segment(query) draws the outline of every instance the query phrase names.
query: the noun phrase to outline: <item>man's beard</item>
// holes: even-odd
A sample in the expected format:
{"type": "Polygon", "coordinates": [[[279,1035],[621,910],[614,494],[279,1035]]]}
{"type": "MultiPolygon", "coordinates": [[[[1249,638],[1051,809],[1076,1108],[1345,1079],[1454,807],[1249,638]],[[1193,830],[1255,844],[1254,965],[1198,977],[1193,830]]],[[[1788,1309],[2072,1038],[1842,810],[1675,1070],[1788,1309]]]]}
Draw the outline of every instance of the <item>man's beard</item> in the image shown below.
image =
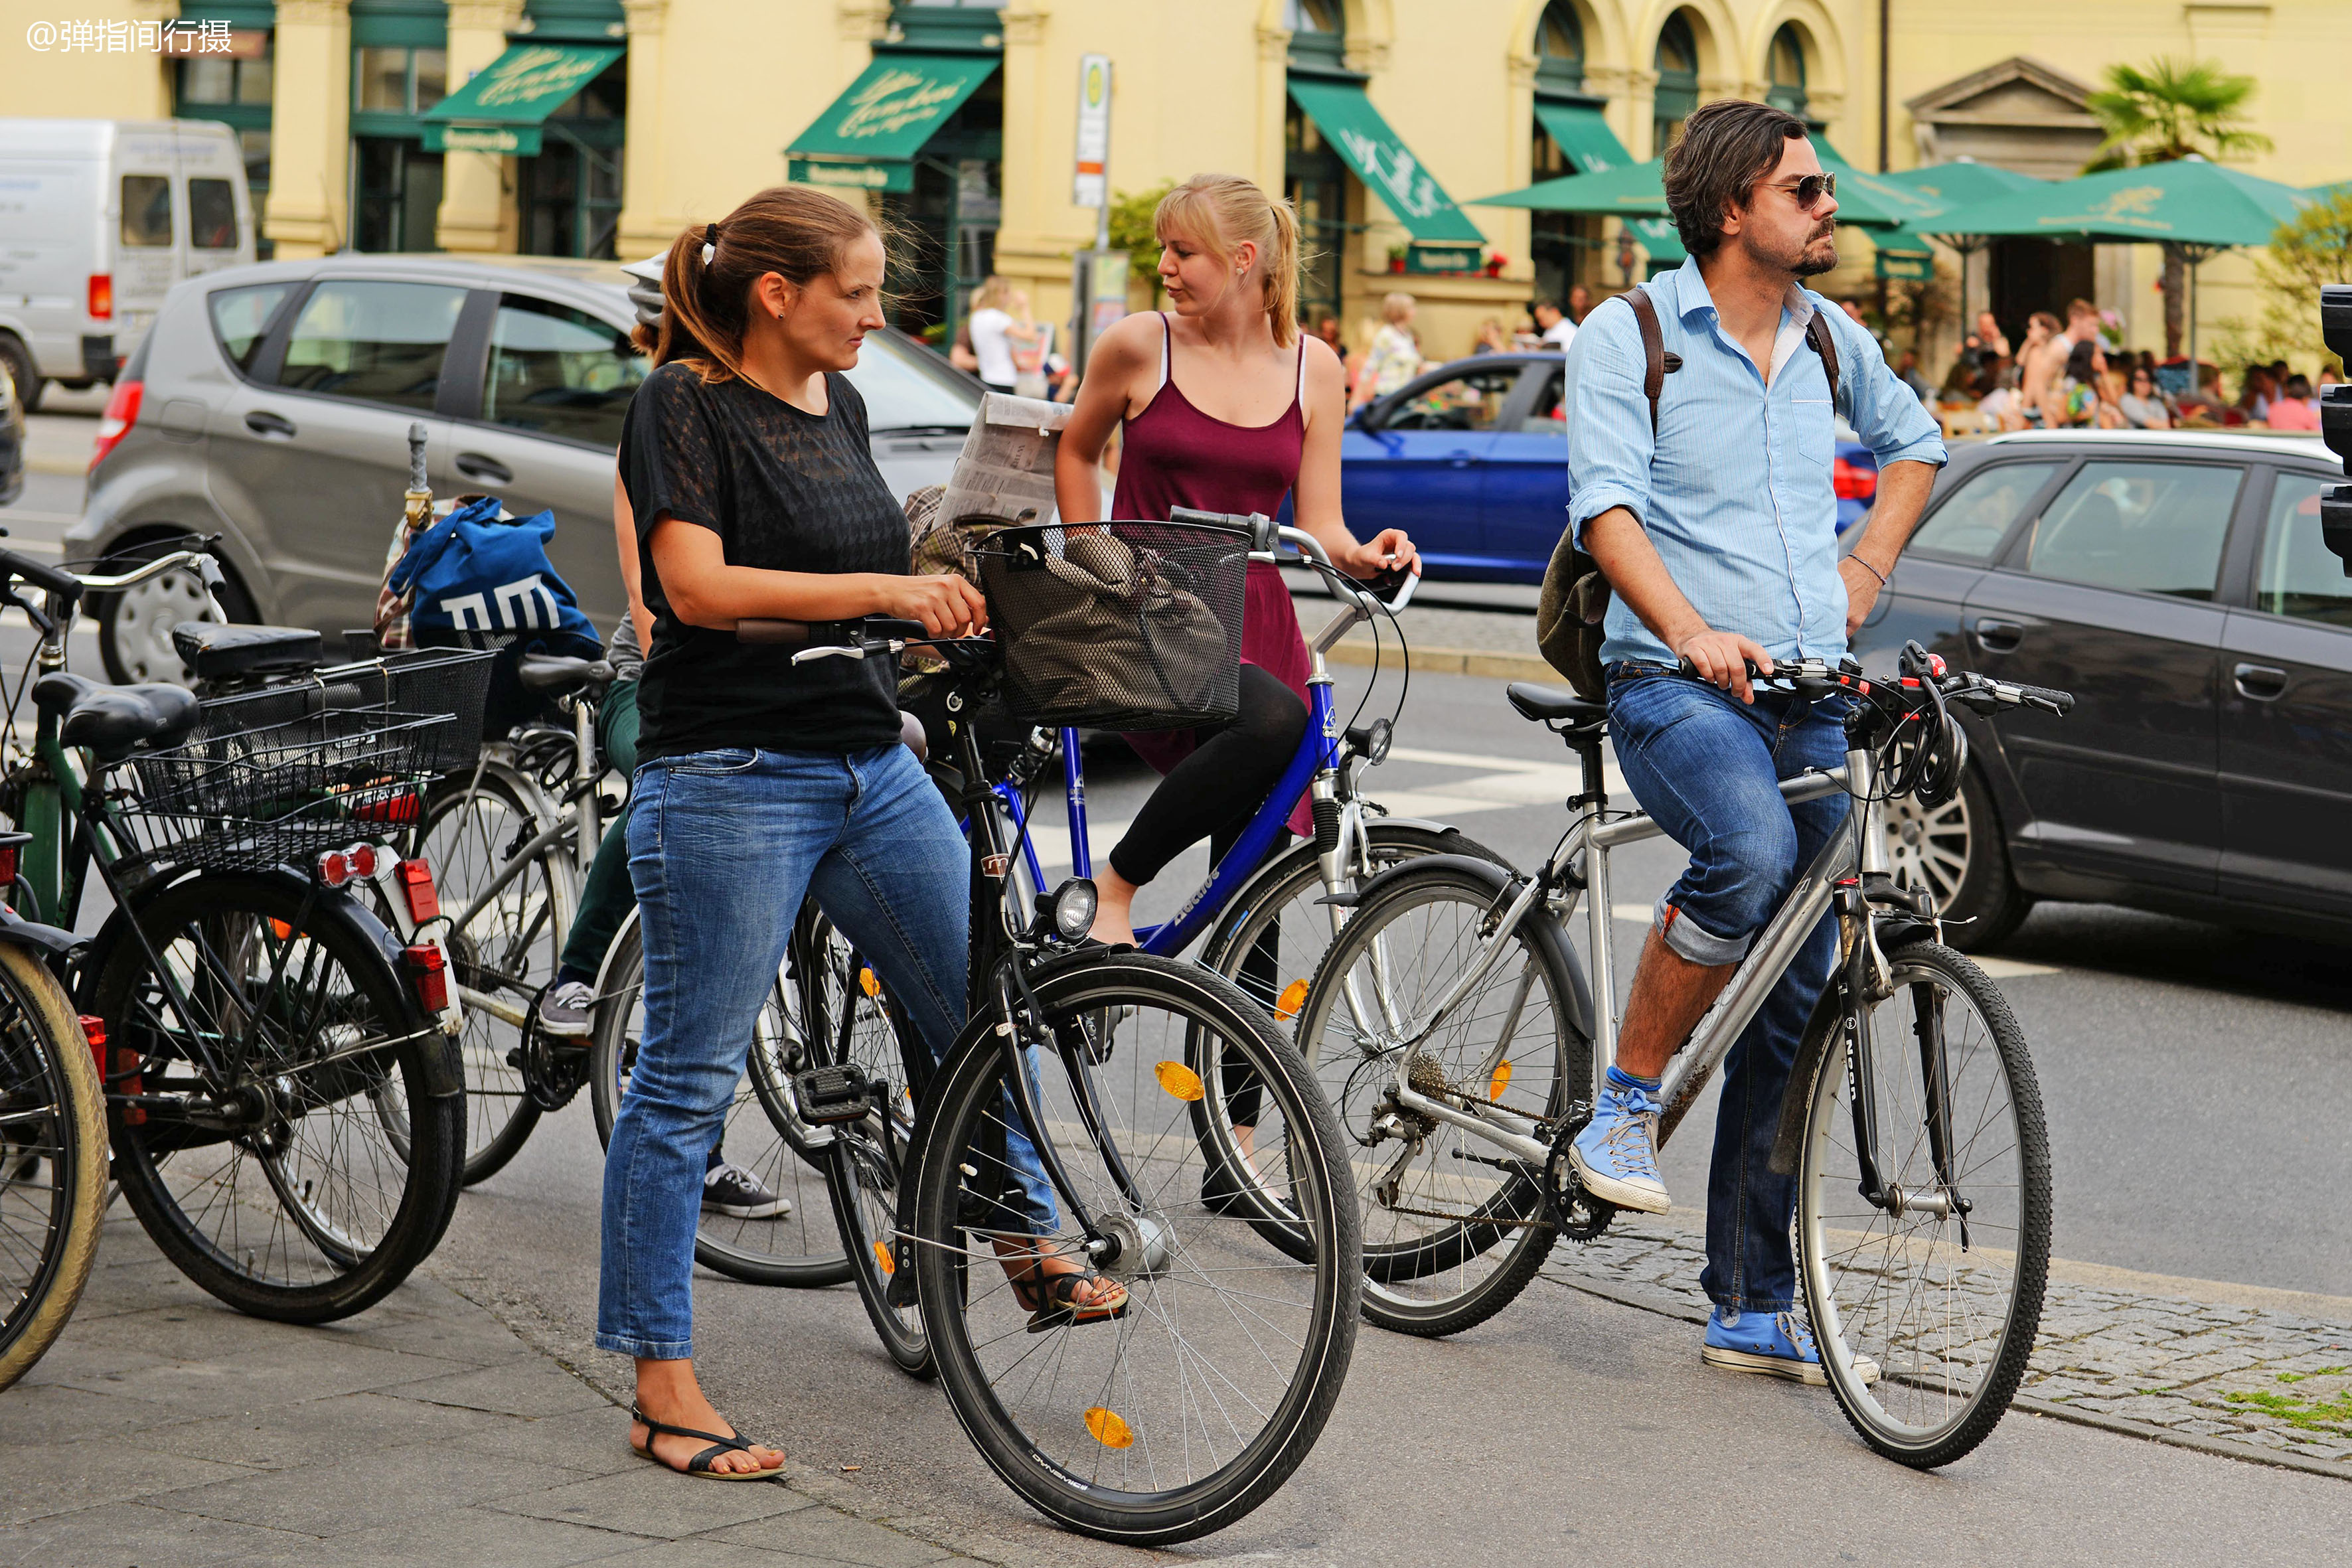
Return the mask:
{"type": "Polygon", "coordinates": [[[1820,275],[1834,269],[1839,263],[1833,241],[1834,225],[1825,225],[1791,251],[1769,251],[1749,232],[1738,237],[1753,258],[1766,266],[1801,279],[1820,275]],[[1813,251],[1814,246],[1823,239],[1832,240],[1825,253],[1816,256],[1813,251]]]}
{"type": "Polygon", "coordinates": [[[1839,264],[1834,244],[1833,227],[1822,234],[1810,237],[1790,269],[1799,279],[1815,276],[1832,271],[1839,264]],[[1812,249],[1815,240],[1830,240],[1825,254],[1817,256],[1812,249]]]}

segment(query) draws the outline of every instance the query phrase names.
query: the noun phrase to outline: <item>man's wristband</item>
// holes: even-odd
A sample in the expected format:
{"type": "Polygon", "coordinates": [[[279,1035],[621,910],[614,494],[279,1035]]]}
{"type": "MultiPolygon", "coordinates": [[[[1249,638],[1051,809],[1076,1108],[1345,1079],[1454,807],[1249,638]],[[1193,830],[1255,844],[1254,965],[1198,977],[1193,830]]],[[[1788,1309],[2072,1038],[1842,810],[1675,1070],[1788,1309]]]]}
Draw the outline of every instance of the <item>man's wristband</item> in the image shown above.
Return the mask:
{"type": "Polygon", "coordinates": [[[1880,581],[1882,587],[1888,585],[1888,577],[1857,553],[1849,555],[1848,559],[1863,566],[1880,581]]]}

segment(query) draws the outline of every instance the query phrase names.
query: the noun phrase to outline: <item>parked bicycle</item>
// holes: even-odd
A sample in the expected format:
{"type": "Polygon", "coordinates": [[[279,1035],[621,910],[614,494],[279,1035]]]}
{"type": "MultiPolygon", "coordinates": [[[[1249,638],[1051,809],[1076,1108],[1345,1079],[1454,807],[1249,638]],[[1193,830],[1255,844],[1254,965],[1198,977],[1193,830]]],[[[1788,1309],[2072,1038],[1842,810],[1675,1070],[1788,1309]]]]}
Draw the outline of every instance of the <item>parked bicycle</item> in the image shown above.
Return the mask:
{"type": "MultiPolygon", "coordinates": [[[[1948,1463],[1978,1445],[2005,1413],[2031,1352],[2045,1282],[2051,1215],[2050,1163],[2042,1111],[2025,1040],[1999,991],[1973,963],[1945,946],[1932,895],[1891,877],[1885,816],[1890,800],[1948,800],[1966,763],[1966,739],[1949,706],[1987,713],[2025,706],[2063,714],[2068,695],[1955,672],[1913,644],[1891,683],[1814,660],[1777,663],[1768,687],[1847,703],[1845,766],[1782,784],[1790,804],[1845,793],[1853,803],[1845,824],[1808,867],[1668,1071],[1661,1090],[1663,1144],[1824,914],[1836,915],[1841,957],[1802,1038],[1774,1155],[1774,1168],[1797,1172],[1800,1271],[1828,1384],[1856,1431],[1879,1453],[1922,1468],[1948,1463]]],[[[1365,1234],[1366,1315],[1381,1326],[1433,1336],[1480,1323],[1517,1296],[1559,1237],[1591,1240],[1615,1212],[1583,1190],[1567,1156],[1615,1047],[1610,851],[1662,834],[1650,817],[1608,811],[1601,766],[1606,706],[1523,683],[1508,689],[1515,710],[1563,735],[1582,766],[1570,830],[1533,878],[1451,856],[1412,862],[1375,880],[1317,973],[1299,1030],[1351,1140],[1365,1234]],[[1580,900],[1586,906],[1591,988],[1565,932],[1580,900]]]]}
{"type": "Polygon", "coordinates": [[[120,575],[78,575],[0,553],[0,584],[39,630],[38,678],[6,696],[10,721],[27,693],[38,713],[32,744],[0,774],[0,805],[26,830],[11,903],[41,920],[69,928],[94,871],[116,906],[84,955],[52,952],[104,1032],[105,1090],[116,1180],[156,1245],[199,1285],[246,1312],[313,1323],[360,1311],[396,1286],[439,1239],[455,1203],[461,1100],[441,951],[429,938],[398,945],[352,889],[397,877],[402,864],[383,843],[415,817],[423,783],[478,743],[479,681],[465,656],[360,663],[268,685],[264,671],[318,664],[317,635],[286,628],[192,626],[181,649],[204,682],[249,689],[204,701],[176,685],[105,686],[66,671],[67,633],[84,593],[121,591],[150,576],[191,568],[213,582],[219,567],[200,552],[174,552],[120,575]],[[477,732],[463,730],[469,681],[477,732]]]}

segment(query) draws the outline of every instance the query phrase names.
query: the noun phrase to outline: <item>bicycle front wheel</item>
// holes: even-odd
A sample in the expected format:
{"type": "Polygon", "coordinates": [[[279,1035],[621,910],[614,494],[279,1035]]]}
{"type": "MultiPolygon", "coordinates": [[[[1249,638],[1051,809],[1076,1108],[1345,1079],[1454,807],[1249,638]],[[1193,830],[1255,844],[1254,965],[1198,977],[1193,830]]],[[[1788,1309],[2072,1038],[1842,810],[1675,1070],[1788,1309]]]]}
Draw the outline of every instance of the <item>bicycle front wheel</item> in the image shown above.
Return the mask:
{"type": "Polygon", "coordinates": [[[1839,1405],[1865,1442],[1884,1456],[1922,1469],[1945,1465],[1971,1451],[2002,1417],[2028,1364],[2043,1301],[2052,1210],[2050,1164],[2042,1110],[2024,1037],[2000,992],[1972,961],[1937,943],[1916,942],[1890,953],[1894,994],[1856,1016],[1850,1010],[1835,1025],[1811,1085],[1796,1217],[1801,1265],[1824,1373],[1839,1405]],[[1880,1200],[1865,1197],[1859,1127],[1874,1125],[1880,1200]],[[1866,1078],[1871,1090],[1858,1115],[1855,1086],[1866,1078]],[[1866,1052],[1867,1073],[1857,1071],[1856,1051],[1866,1052]]]}
{"type": "Polygon", "coordinates": [[[0,1390],[7,1387],[37,1362],[68,1319],[86,1282],[102,1222],[108,1173],[102,1090],[88,1044],[71,1006],[55,978],[24,950],[0,946],[0,1390]]]}
{"type": "Polygon", "coordinates": [[[447,1042],[405,994],[377,939],[356,913],[283,876],[199,876],[166,889],[136,912],[142,939],[126,931],[107,954],[94,990],[116,1070],[144,1099],[112,1118],[115,1173],[135,1214],[160,1248],[196,1284],[243,1312],[280,1321],[317,1324],[360,1311],[394,1289],[438,1242],[455,1208],[462,1153],[462,1096],[436,1093],[441,1069],[431,1059],[447,1042]]]}
{"type": "MultiPolygon", "coordinates": [[[[752,1173],[780,1206],[761,1214],[733,1215],[708,1205],[699,1215],[695,1252],[697,1262],[744,1283],[817,1288],[841,1283],[850,1273],[832,1223],[824,1149],[829,1131],[801,1122],[790,1105],[790,1075],[807,1064],[797,989],[780,979],[756,1018],[744,1068],[725,1117],[719,1150],[726,1160],[752,1173]]],[[[593,1024],[588,1089],[601,1143],[607,1145],[643,1033],[643,952],[639,928],[632,920],[616,938],[593,1024]]]]}
{"type": "Polygon", "coordinates": [[[912,1248],[925,1321],[952,1409],[987,1462],[1024,1500],[1062,1527],[1130,1545],[1167,1545],[1226,1527],[1261,1504],[1306,1458],[1336,1402],[1353,1346],[1359,1296],[1358,1237],[1335,1121],[1301,1060],[1263,1014],[1230,984],[1196,966],[1128,953],[1083,957],[1032,977],[1042,1020],[1066,1047],[1033,1068],[1043,1127],[1109,1247],[1098,1267],[1129,1292],[1123,1317],[1073,1324],[1045,1302],[1021,1300],[1007,1273],[1058,1259],[1086,1264],[1088,1241],[1064,1203],[1016,1194],[1024,1182],[1002,1153],[1016,1123],[999,1037],[982,1026],[966,1035],[928,1101],[912,1248]],[[1260,1149],[1281,1150],[1285,1204],[1313,1246],[1301,1260],[1245,1220],[1215,1213],[1198,1197],[1203,1167],[1191,1113],[1204,1089],[1185,1051],[1202,1037],[1262,1082],[1260,1149]]]}

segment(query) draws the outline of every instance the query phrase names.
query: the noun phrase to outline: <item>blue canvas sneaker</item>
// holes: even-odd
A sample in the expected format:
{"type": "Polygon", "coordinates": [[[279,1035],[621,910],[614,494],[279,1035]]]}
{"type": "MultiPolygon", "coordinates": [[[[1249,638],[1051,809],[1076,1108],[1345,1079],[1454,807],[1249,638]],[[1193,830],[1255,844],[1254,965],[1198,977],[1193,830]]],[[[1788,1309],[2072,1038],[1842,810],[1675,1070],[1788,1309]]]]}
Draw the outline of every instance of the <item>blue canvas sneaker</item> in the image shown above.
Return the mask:
{"type": "Polygon", "coordinates": [[[1570,1160],[1587,1192],[1616,1207],[1647,1213],[1665,1213],[1671,1201],[1658,1172],[1654,1142],[1661,1105],[1654,1095],[1643,1088],[1606,1080],[1598,1097],[1592,1119],[1570,1145],[1570,1160]]]}
{"type": "MultiPolygon", "coordinates": [[[[1747,1312],[1717,1306],[1710,1316],[1703,1342],[1702,1360],[1706,1365],[1781,1377],[1815,1386],[1826,1384],[1810,1325],[1792,1311],[1747,1312]]],[[[1878,1367],[1866,1358],[1855,1357],[1853,1367],[1865,1387],[1878,1380],[1878,1367]]]]}

